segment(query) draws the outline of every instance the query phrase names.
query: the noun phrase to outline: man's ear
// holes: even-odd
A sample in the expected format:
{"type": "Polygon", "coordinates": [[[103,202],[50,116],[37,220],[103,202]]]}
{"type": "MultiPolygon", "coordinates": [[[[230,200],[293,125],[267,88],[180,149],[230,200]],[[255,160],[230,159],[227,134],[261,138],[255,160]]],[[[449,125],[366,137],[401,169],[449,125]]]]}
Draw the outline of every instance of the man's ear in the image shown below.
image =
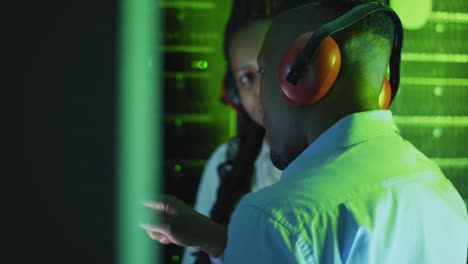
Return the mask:
{"type": "Polygon", "coordinates": [[[380,109],[388,109],[390,105],[392,95],[392,91],[391,86],[387,78],[387,77],[384,76],[384,78],[382,86],[379,97],[379,105],[380,109]]]}

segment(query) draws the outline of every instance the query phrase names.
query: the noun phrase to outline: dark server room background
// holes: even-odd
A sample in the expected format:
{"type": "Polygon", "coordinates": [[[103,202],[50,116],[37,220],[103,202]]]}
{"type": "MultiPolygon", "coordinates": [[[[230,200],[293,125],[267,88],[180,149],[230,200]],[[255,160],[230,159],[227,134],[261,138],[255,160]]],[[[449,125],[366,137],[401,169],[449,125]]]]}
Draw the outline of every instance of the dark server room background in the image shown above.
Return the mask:
{"type": "MultiPolygon", "coordinates": [[[[2,175],[5,180],[2,219],[5,223],[2,238],[4,245],[0,259],[1,263],[116,263],[115,240],[115,194],[116,84],[119,22],[117,1],[101,1],[9,3],[3,11],[8,13],[4,38],[7,69],[3,89],[14,93],[13,106],[5,102],[5,158],[2,175]]],[[[164,168],[163,191],[172,194],[193,205],[199,180],[206,161],[216,146],[232,137],[236,130],[236,113],[221,102],[221,85],[225,69],[225,63],[222,50],[224,28],[230,11],[231,1],[211,0],[189,1],[167,0],[161,2],[165,18],[164,45],[164,125],[164,168]]],[[[402,58],[402,76],[399,94],[391,108],[401,134],[440,166],[468,204],[468,109],[467,105],[468,91],[468,2],[463,0],[433,0],[427,20],[421,27],[405,28],[405,40],[402,58]]],[[[160,263],[177,263],[182,248],[167,245],[163,249],[164,260],[160,263]]]]}

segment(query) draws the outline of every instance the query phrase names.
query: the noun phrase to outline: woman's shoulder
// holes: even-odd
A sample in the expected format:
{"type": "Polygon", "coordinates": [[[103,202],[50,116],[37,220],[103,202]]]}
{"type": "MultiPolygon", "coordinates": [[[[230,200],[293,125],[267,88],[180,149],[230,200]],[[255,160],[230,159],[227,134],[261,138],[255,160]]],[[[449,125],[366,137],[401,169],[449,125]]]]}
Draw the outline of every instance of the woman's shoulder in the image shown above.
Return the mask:
{"type": "Polygon", "coordinates": [[[203,172],[201,176],[196,199],[195,209],[199,212],[207,216],[208,216],[211,209],[216,199],[217,193],[221,180],[219,169],[220,165],[226,161],[228,154],[231,140],[228,141],[217,146],[210,156],[204,168],[203,172]]]}
{"type": "Polygon", "coordinates": [[[218,177],[219,179],[218,167],[228,159],[230,146],[232,140],[229,140],[229,141],[222,143],[216,147],[209,157],[205,165],[202,176],[201,181],[213,181],[211,180],[219,181],[218,177]]]}
{"type": "Polygon", "coordinates": [[[208,160],[207,164],[213,163],[217,164],[230,160],[234,159],[238,151],[239,142],[238,138],[232,138],[226,142],[222,143],[215,148],[215,149],[210,156],[208,160]]]}
{"type": "Polygon", "coordinates": [[[207,165],[211,163],[219,163],[225,160],[226,158],[226,153],[228,145],[228,142],[224,142],[224,143],[219,144],[211,154],[207,161],[207,165]]]}
{"type": "Polygon", "coordinates": [[[238,140],[234,139],[230,139],[230,140],[221,144],[217,146],[208,159],[203,170],[200,181],[200,188],[209,189],[214,192],[216,192],[221,180],[219,169],[220,169],[220,165],[226,164],[227,161],[232,160],[234,156],[233,152],[235,151],[238,140]]]}

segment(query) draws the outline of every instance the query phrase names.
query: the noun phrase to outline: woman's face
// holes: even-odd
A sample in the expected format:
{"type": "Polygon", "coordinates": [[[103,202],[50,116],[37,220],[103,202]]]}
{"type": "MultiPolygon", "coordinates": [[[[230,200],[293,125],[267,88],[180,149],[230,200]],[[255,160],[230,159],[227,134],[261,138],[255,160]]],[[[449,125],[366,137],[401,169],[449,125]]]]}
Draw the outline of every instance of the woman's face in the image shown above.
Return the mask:
{"type": "Polygon", "coordinates": [[[240,97],[241,102],[244,108],[252,120],[256,122],[257,124],[262,125],[263,113],[260,103],[259,93],[260,83],[257,61],[257,56],[262,44],[266,32],[271,21],[261,20],[248,25],[236,33],[231,41],[230,50],[230,67],[232,71],[240,97]]]}

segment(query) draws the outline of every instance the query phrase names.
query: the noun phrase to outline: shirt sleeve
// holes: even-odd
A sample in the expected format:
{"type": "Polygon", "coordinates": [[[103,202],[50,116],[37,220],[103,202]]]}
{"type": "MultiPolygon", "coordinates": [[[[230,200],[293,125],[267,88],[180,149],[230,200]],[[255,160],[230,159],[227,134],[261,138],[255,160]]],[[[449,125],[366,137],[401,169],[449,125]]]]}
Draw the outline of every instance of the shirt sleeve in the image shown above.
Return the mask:
{"type": "Polygon", "coordinates": [[[224,264],[223,260],[224,258],[224,252],[220,257],[216,258],[210,256],[211,264],[224,264]]]}
{"type": "MultiPolygon", "coordinates": [[[[208,160],[203,171],[200,181],[197,193],[194,209],[198,212],[204,215],[209,217],[211,209],[216,201],[217,192],[220,182],[218,171],[218,165],[226,159],[226,154],[227,144],[222,144],[215,150],[208,160]]],[[[192,248],[186,247],[184,250],[181,264],[192,264],[195,262],[195,258],[192,254],[198,251],[192,248]]]]}
{"type": "Polygon", "coordinates": [[[302,252],[295,252],[297,247],[298,237],[296,233],[292,232],[282,224],[279,220],[253,205],[249,205],[241,204],[235,211],[230,223],[228,233],[228,241],[227,246],[221,258],[222,263],[227,264],[243,263],[246,264],[263,263],[276,264],[299,263],[315,263],[300,260],[306,257],[302,252]]]}

